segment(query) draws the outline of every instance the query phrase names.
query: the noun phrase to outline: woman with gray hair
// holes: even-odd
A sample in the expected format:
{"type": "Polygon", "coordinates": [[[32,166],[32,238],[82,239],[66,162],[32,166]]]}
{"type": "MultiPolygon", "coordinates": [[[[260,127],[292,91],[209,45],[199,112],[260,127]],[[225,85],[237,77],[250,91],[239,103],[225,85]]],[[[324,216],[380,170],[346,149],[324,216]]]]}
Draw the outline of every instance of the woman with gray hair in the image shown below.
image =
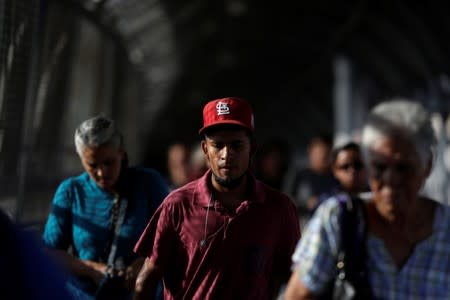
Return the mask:
{"type": "Polygon", "coordinates": [[[57,189],[43,235],[44,244],[58,256],[73,276],[68,283],[68,289],[76,299],[130,299],[135,280],[144,260],[133,253],[133,248],[144,228],[156,209],[168,193],[168,185],[156,170],[139,167],[129,167],[122,136],[112,120],[101,116],[96,116],[81,123],[75,131],[75,146],[85,172],[78,176],[65,179],[57,189]],[[70,247],[71,255],[67,252],[70,247]]]}
{"type": "Polygon", "coordinates": [[[292,275],[285,293],[285,299],[400,299],[450,299],[450,208],[420,194],[420,190],[431,171],[434,147],[436,142],[427,111],[418,103],[401,99],[391,101],[380,103],[371,112],[362,133],[362,147],[369,173],[369,181],[372,193],[371,199],[366,202],[343,195],[331,198],[319,207],[306,229],[293,257],[294,265],[292,275]]]}

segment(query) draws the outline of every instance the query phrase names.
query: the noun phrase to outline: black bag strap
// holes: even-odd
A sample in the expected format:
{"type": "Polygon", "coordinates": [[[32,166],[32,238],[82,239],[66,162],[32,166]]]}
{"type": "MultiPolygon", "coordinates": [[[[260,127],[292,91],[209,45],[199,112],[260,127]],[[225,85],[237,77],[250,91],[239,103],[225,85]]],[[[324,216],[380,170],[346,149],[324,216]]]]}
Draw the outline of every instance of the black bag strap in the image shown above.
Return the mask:
{"type": "Polygon", "coordinates": [[[336,276],[347,280],[352,283],[356,290],[355,299],[370,299],[370,289],[368,281],[366,262],[367,219],[363,201],[358,198],[349,196],[345,194],[338,194],[337,199],[340,207],[338,219],[341,231],[340,241],[337,264],[336,263],[337,272],[336,276]]]}

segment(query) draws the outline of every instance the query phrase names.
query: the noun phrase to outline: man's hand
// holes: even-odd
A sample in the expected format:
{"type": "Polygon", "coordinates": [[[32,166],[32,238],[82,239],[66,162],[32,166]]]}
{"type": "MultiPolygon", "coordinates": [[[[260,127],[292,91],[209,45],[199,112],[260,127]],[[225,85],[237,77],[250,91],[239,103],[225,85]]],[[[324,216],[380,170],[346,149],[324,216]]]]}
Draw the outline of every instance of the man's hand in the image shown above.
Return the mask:
{"type": "Polygon", "coordinates": [[[98,285],[106,273],[107,271],[107,265],[93,261],[87,260],[82,260],[70,254],[65,250],[58,250],[54,249],[49,252],[58,259],[62,264],[65,267],[71,272],[77,276],[82,277],[89,278],[98,285]]]}
{"type": "Polygon", "coordinates": [[[135,290],[133,300],[153,300],[155,297],[157,285],[160,279],[162,278],[163,274],[162,272],[150,259],[146,258],[144,263],[137,277],[134,292],[135,290]]]}
{"type": "Polygon", "coordinates": [[[128,266],[124,273],[125,274],[118,274],[121,276],[125,276],[125,283],[124,283],[126,288],[131,291],[133,290],[136,284],[136,280],[145,260],[145,258],[137,258],[132,264],[128,266]]]}
{"type": "Polygon", "coordinates": [[[97,262],[88,260],[82,260],[81,262],[86,266],[90,269],[89,270],[86,274],[88,277],[94,281],[97,286],[100,282],[105,275],[107,271],[107,265],[102,263],[97,262]]]}

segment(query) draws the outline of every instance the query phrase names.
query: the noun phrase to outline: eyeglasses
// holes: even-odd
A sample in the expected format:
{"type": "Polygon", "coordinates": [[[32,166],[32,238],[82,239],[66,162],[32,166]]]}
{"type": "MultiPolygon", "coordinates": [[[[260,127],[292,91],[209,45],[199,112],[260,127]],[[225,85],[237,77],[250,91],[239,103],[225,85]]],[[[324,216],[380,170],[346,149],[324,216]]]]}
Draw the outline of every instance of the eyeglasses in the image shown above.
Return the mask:
{"type": "Polygon", "coordinates": [[[358,161],[350,163],[348,163],[338,166],[335,167],[340,170],[344,170],[347,171],[351,169],[349,168],[353,168],[355,171],[359,171],[363,169],[364,168],[364,164],[362,162],[358,161]]]}

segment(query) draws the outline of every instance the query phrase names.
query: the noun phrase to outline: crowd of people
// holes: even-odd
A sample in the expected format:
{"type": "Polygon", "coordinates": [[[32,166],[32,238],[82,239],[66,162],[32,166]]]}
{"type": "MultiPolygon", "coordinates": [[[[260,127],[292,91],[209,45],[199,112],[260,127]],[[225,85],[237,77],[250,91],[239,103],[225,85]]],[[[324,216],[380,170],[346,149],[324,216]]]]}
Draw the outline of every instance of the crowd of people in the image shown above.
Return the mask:
{"type": "Polygon", "coordinates": [[[63,180],[56,191],[42,237],[45,252],[36,261],[47,261],[52,274],[64,274],[54,283],[64,287],[58,292],[68,299],[306,299],[450,299],[450,208],[421,194],[421,189],[432,169],[436,141],[428,112],[418,102],[398,98],[382,102],[372,109],[363,128],[360,140],[334,145],[331,136],[319,134],[312,138],[307,147],[308,165],[296,172],[289,185],[284,184],[291,157],[289,145],[276,139],[258,146],[255,136],[254,115],[250,103],[240,98],[228,97],[206,102],[203,109],[203,127],[199,129],[200,143],[193,147],[180,142],[171,143],[167,152],[167,179],[154,169],[129,165],[122,134],[113,120],[103,116],[96,116],[82,122],[75,130],[75,150],[84,169],[83,174],[63,180]]]}

